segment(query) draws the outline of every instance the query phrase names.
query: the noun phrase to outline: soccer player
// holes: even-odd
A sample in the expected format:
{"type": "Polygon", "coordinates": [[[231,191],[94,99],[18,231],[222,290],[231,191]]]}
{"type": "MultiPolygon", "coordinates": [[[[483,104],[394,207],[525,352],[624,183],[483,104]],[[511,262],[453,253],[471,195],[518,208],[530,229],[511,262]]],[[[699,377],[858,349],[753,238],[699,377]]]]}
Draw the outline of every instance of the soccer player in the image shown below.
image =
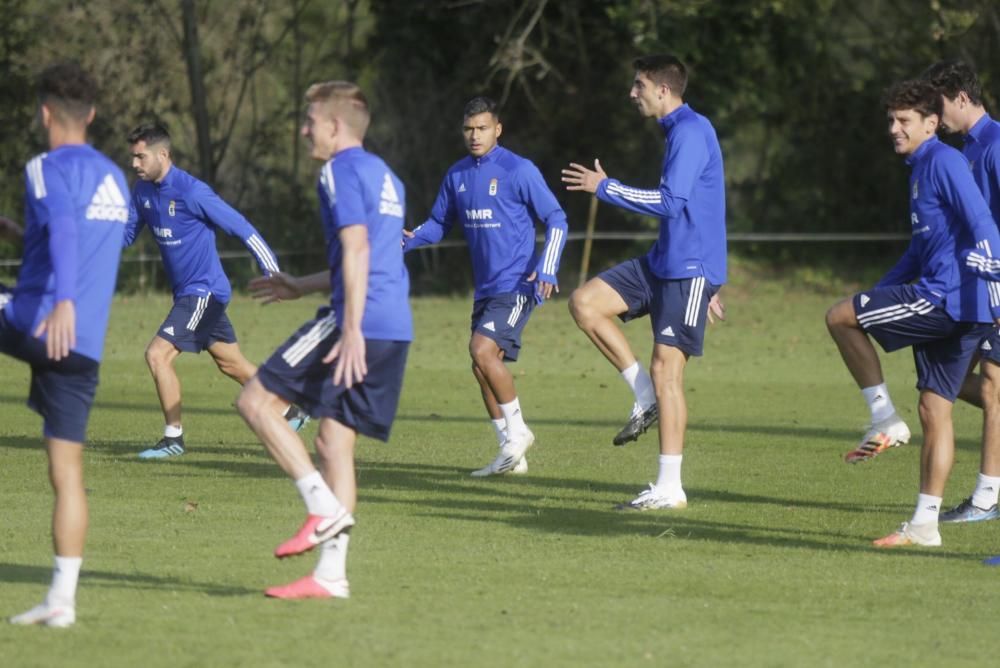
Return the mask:
{"type": "Polygon", "coordinates": [[[26,166],[24,257],[12,297],[0,313],[0,351],[27,363],[32,369],[28,405],[42,416],[50,479],[55,495],[52,524],[55,564],[51,586],[43,604],[10,619],[11,623],[66,627],[75,623],[75,597],[88,521],[88,511],[83,479],[83,445],[89,413],[94,398],[128,211],[125,176],[111,160],[86,143],[87,129],[95,114],[95,81],[74,63],[51,66],[40,75],[38,86],[39,116],[50,150],[31,159],[26,166]]]}
{"type": "MultiPolygon", "coordinates": [[[[986,283],[966,266],[961,254],[975,248],[998,248],[1000,236],[988,208],[973,179],[965,157],[935,137],[942,111],[941,95],[926,81],[913,80],[896,84],[887,91],[884,102],[895,153],[905,156],[911,171],[908,187],[912,241],[899,262],[873,287],[833,306],[826,315],[827,326],[846,364],[872,409],[874,425],[880,424],[876,409],[886,410],[887,394],[879,399],[884,382],[877,353],[869,337],[874,338],[887,353],[911,345],[917,370],[918,406],[924,439],[921,452],[920,492],[913,517],[896,531],[873,542],[883,548],[911,545],[940,546],[938,522],[941,500],[954,455],[952,405],[974,358],[977,345],[989,331],[993,316],[1000,315],[1000,286],[986,283]]],[[[849,462],[890,446],[888,437],[876,445],[869,441],[847,455],[849,462]]]]}
{"type": "Polygon", "coordinates": [[[499,452],[487,466],[472,472],[475,477],[527,472],[526,450],[534,443],[534,435],[525,423],[511,373],[505,363],[518,360],[522,333],[533,309],[558,290],[557,273],[567,231],[566,215],[533,163],[497,144],[503,129],[494,100],[478,96],[467,103],[463,118],[463,136],[469,155],[454,164],[446,174],[428,219],[403,239],[407,251],[440,241],[459,221],[469,246],[475,287],[469,348],[473,371],[498,442],[499,452]],[[546,225],[546,237],[541,253],[535,254],[535,219],[546,225]]]}
{"type": "MultiPolygon", "coordinates": [[[[983,106],[981,85],[975,72],[969,65],[961,62],[940,62],[933,65],[921,75],[942,95],[941,128],[947,132],[960,133],[964,139],[963,153],[971,167],[973,177],[991,211],[994,221],[1000,221],[1000,123],[991,118],[983,106]]],[[[980,343],[978,351],[981,360],[981,399],[984,412],[984,421],[980,471],[972,494],[956,507],[940,515],[939,522],[974,522],[1000,518],[997,505],[1000,492],[1000,335],[994,327],[987,339],[980,343]]]]}
{"type": "MultiPolygon", "coordinates": [[[[231,286],[223,270],[216,247],[215,227],[239,238],[255,258],[263,275],[279,271],[275,255],[254,227],[238,212],[221,199],[210,187],[173,164],[169,134],[161,124],[143,124],[128,135],[133,168],[139,178],[132,192],[129,223],[126,228],[124,243],[127,247],[134,242],[144,225],[148,226],[157,242],[174,297],[173,307],[146,349],[145,358],[155,384],[165,421],[164,435],[154,446],[139,453],[140,459],[163,459],[184,454],[180,382],[173,363],[181,352],[199,353],[206,349],[222,373],[243,385],[255,374],[257,368],[242,355],[226,310],[231,294],[231,286]]],[[[300,429],[306,417],[293,405],[286,416],[300,429]]]]}
{"type": "Polygon", "coordinates": [[[408,301],[409,281],[400,242],[404,215],[404,187],[391,169],[378,157],[361,148],[370,120],[366,97],[357,85],[340,80],[313,84],[306,92],[309,110],[301,133],[311,144],[311,157],[322,162],[318,186],[329,270],[298,279],[278,272],[251,282],[253,292],[267,301],[295,298],[310,291],[330,290],[330,308],[323,308],[273,353],[243,390],[236,404],[241,414],[282,469],[293,478],[309,514],[300,531],[274,551],[277,558],[293,556],[320,546],[320,556],[315,572],[287,585],[266,589],[266,595],[285,599],[349,597],[346,559],[357,496],[354,453],[358,433],[386,441],[396,413],[413,326],[408,301]],[[322,473],[313,465],[305,446],[281,415],[287,402],[295,402],[320,421],[315,443],[322,473]]]}
{"type": "Polygon", "coordinates": [[[712,123],[682,101],[689,76],[682,62],[670,55],[651,55],[634,60],[635,74],[629,96],[642,116],[656,118],[665,133],[666,149],[659,186],[651,190],[629,187],[607,176],[597,159],[594,171],[573,162],[562,173],[567,189],[594,192],[600,200],[636,213],[657,217],[660,221],[659,238],[647,254],[622,263],[598,275],[573,293],[569,307],[577,324],[633,388],[636,403],[631,420],[613,442],[617,445],[633,440],[659,417],[659,470],[656,482],[620,508],[643,510],[687,507],[687,499],[680,479],[687,414],[682,378],[689,355],[701,356],[709,303],[726,280],[725,190],[722,153],[712,123]],[[614,317],[626,321],[650,314],[654,344],[649,376],[639,365],[614,317]]]}

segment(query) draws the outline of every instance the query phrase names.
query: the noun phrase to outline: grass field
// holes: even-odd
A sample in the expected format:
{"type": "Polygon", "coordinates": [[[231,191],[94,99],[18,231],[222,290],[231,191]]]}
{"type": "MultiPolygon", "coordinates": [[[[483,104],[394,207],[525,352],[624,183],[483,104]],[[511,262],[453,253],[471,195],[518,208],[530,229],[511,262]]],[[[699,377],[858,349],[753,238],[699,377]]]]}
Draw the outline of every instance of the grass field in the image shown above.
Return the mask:
{"type": "MultiPolygon", "coordinates": [[[[364,441],[359,452],[360,502],[348,566],[353,597],[348,601],[291,603],[264,599],[262,588],[296,579],[313,567],[313,556],[278,563],[270,553],[303,519],[300,498],[230,407],[238,389],[204,357],[182,356],[188,455],[170,462],[140,463],[134,455],[159,436],[162,421],[141,352],[169,306],[165,296],[116,301],[86,461],[92,521],[74,628],[65,631],[0,625],[0,667],[29,666],[746,666],[977,665],[992,652],[1000,571],[980,565],[981,558],[1000,552],[1000,523],[942,528],[944,547],[880,553],[869,543],[909,517],[917,490],[918,447],[899,448],[866,465],[847,466],[841,458],[863,431],[867,412],[824,329],[823,313],[839,294],[810,289],[800,275],[771,278],[743,269],[728,292],[729,319],[709,332],[705,356],[688,365],[690,422],[683,476],[690,506],[681,512],[623,513],[611,510],[655,477],[655,438],[650,434],[624,449],[609,445],[632,403],[624,384],[570,322],[563,299],[536,311],[526,333],[522,361],[514,366],[524,412],[537,437],[527,477],[477,480],[466,475],[492,458],[495,447],[466,358],[468,299],[415,299],[416,331],[400,410],[390,444],[364,441]]],[[[37,418],[24,407],[26,372],[4,359],[0,364],[0,612],[4,617],[32,606],[44,595],[50,578],[49,515],[51,502],[37,418]]],[[[317,302],[262,307],[239,298],[229,310],[249,358],[260,360],[306,317],[317,302]]],[[[945,504],[954,504],[971,490],[978,463],[979,413],[966,405],[956,408],[957,462],[945,504]]],[[[904,352],[883,358],[894,401],[917,432],[911,358],[904,352]]],[[[649,355],[649,325],[643,320],[625,328],[644,360],[649,355]]]]}

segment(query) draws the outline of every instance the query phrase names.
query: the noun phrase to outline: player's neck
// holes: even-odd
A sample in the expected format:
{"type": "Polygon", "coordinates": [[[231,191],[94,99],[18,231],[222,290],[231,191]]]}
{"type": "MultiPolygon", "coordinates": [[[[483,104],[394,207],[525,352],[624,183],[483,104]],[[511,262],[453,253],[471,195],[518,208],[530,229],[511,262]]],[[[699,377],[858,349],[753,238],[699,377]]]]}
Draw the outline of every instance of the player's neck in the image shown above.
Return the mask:
{"type": "Polygon", "coordinates": [[[671,95],[665,99],[658,110],[658,119],[667,116],[679,108],[683,105],[683,101],[681,98],[671,95]]]}
{"type": "Polygon", "coordinates": [[[172,161],[167,161],[164,168],[162,173],[159,178],[155,180],[155,183],[158,184],[162,183],[172,168],[172,161]]]}
{"type": "Polygon", "coordinates": [[[969,112],[962,129],[961,132],[964,135],[968,134],[971,130],[986,114],[985,108],[981,106],[974,106],[969,112]]]}
{"type": "Polygon", "coordinates": [[[362,140],[351,138],[343,138],[337,142],[331,154],[331,158],[344,151],[354,148],[358,148],[362,147],[362,140]]]}
{"type": "Polygon", "coordinates": [[[81,126],[65,125],[61,123],[52,123],[47,127],[49,150],[54,150],[62,146],[71,145],[82,145],[87,143],[86,126],[81,126]]]}

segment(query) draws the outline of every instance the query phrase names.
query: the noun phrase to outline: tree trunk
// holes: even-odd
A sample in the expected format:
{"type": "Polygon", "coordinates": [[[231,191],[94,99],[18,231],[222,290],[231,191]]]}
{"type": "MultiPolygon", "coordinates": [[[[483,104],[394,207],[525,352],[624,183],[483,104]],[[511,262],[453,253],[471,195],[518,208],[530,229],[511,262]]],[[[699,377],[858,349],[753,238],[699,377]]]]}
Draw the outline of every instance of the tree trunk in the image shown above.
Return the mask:
{"type": "Polygon", "coordinates": [[[199,169],[201,178],[210,183],[214,182],[215,172],[212,156],[210,127],[200,53],[200,44],[197,29],[197,19],[194,0],[181,0],[184,32],[183,49],[187,67],[193,115],[196,127],[199,169]]]}

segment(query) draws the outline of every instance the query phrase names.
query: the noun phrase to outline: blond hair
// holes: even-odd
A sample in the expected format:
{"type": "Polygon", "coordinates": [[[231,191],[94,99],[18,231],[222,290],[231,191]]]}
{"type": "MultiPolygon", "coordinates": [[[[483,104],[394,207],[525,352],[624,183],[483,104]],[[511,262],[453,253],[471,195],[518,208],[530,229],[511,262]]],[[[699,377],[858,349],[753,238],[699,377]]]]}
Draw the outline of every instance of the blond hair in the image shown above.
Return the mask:
{"type": "Polygon", "coordinates": [[[363,139],[370,122],[370,114],[367,99],[359,86],[351,82],[334,80],[315,83],[308,88],[305,94],[305,98],[308,103],[319,103],[330,117],[335,117],[341,120],[357,135],[359,139],[363,139]]]}

